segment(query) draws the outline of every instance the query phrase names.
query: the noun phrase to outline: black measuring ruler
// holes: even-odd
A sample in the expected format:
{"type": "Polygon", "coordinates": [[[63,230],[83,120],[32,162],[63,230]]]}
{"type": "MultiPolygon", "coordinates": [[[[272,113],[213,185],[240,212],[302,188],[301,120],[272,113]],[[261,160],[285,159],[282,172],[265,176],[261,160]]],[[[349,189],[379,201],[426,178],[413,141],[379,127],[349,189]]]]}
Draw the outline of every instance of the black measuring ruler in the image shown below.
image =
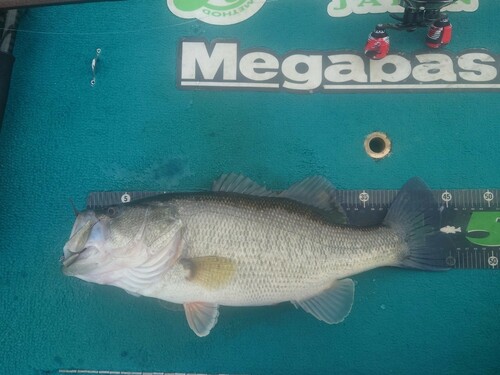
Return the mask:
{"type": "MultiPolygon", "coordinates": [[[[446,249],[448,253],[446,261],[451,268],[466,269],[499,269],[500,247],[500,189],[453,189],[451,190],[432,190],[435,200],[435,206],[425,208],[431,210],[439,210],[441,219],[440,230],[448,240],[446,249]]],[[[381,223],[398,190],[336,190],[336,201],[340,203],[351,222],[361,226],[375,225],[381,223]]],[[[87,198],[87,208],[92,209],[127,203],[141,199],[164,194],[169,192],[92,192],[87,198]]]]}

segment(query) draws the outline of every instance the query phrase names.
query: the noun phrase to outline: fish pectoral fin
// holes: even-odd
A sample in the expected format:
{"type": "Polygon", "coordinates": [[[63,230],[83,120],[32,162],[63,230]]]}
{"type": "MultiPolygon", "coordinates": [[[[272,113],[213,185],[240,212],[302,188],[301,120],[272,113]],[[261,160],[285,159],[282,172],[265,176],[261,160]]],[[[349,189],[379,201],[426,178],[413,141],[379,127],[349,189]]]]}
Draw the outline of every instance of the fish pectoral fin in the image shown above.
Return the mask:
{"type": "Polygon", "coordinates": [[[211,289],[217,289],[227,284],[231,279],[234,274],[236,268],[234,262],[229,258],[214,256],[204,256],[206,257],[186,258],[179,261],[188,272],[187,277],[188,280],[197,283],[206,288],[211,289]]]}
{"type": "Polygon", "coordinates": [[[303,310],[309,313],[318,319],[329,324],[336,324],[342,322],[351,310],[354,298],[354,289],[355,289],[353,280],[346,278],[348,279],[336,280],[331,287],[320,294],[306,300],[298,301],[291,301],[298,309],[299,305],[303,310]]]}
{"type": "Polygon", "coordinates": [[[197,302],[192,302],[184,304],[184,308],[187,320],[190,327],[194,332],[197,336],[202,337],[207,336],[210,332],[212,328],[216,325],[219,313],[218,305],[209,303],[197,302]]]}

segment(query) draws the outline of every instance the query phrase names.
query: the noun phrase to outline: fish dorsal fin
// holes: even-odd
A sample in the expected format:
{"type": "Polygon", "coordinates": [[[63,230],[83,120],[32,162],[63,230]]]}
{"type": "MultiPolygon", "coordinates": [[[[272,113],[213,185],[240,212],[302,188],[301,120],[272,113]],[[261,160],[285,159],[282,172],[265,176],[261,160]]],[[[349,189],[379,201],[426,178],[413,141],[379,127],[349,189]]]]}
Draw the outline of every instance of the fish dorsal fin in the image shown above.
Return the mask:
{"type": "Polygon", "coordinates": [[[335,199],[335,189],[331,183],[325,178],[321,176],[312,176],[301,181],[293,185],[288,189],[278,194],[278,197],[291,199],[312,207],[317,208],[326,212],[332,221],[339,224],[343,224],[347,223],[347,219],[341,207],[337,203],[335,199]]]}
{"type": "Polygon", "coordinates": [[[300,307],[318,319],[329,324],[336,324],[342,322],[349,313],[350,313],[354,297],[354,282],[350,279],[344,279],[333,282],[335,283],[328,289],[322,293],[306,300],[298,301],[291,301],[296,307],[300,307]]]}
{"type": "Polygon", "coordinates": [[[217,289],[222,287],[228,283],[234,274],[236,268],[234,263],[231,259],[217,256],[207,256],[203,257],[199,257],[179,260],[183,266],[188,272],[187,279],[200,285],[208,289],[217,289]]]}
{"type": "Polygon", "coordinates": [[[218,306],[217,304],[206,303],[200,302],[193,302],[184,304],[184,308],[187,320],[190,327],[195,333],[197,336],[202,337],[207,336],[210,332],[212,328],[216,325],[219,313],[218,306]]]}
{"type": "Polygon", "coordinates": [[[268,197],[274,196],[277,194],[256,183],[249,178],[245,176],[233,173],[229,174],[225,174],[215,180],[212,186],[212,191],[221,192],[227,192],[251,195],[255,196],[268,197]]]}

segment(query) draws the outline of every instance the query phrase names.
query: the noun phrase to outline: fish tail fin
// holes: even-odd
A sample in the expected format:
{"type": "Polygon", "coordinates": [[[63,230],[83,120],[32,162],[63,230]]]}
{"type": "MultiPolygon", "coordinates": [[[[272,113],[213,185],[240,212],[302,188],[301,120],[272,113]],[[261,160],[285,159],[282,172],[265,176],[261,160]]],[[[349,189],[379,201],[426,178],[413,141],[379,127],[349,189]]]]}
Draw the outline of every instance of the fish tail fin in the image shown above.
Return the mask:
{"type": "Polygon", "coordinates": [[[384,220],[384,225],[393,229],[396,233],[406,244],[406,248],[400,260],[395,266],[409,268],[438,271],[447,269],[444,241],[440,233],[440,211],[432,193],[424,182],[418,178],[412,178],[401,189],[392,203],[384,220]]]}

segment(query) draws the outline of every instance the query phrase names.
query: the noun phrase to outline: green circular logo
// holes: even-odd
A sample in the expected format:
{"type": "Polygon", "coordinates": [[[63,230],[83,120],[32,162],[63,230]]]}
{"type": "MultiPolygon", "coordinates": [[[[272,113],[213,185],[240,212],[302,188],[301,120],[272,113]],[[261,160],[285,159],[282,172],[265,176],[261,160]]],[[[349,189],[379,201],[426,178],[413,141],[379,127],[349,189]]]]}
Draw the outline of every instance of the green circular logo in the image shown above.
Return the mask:
{"type": "Polygon", "coordinates": [[[264,4],[266,0],[177,0],[167,0],[167,4],[170,10],[177,16],[187,19],[197,19],[203,22],[216,25],[228,25],[238,23],[243,21],[254,15],[264,4]]]}
{"type": "Polygon", "coordinates": [[[199,9],[204,6],[208,4],[209,0],[174,0],[173,5],[179,10],[185,12],[191,12],[199,9]]]}

